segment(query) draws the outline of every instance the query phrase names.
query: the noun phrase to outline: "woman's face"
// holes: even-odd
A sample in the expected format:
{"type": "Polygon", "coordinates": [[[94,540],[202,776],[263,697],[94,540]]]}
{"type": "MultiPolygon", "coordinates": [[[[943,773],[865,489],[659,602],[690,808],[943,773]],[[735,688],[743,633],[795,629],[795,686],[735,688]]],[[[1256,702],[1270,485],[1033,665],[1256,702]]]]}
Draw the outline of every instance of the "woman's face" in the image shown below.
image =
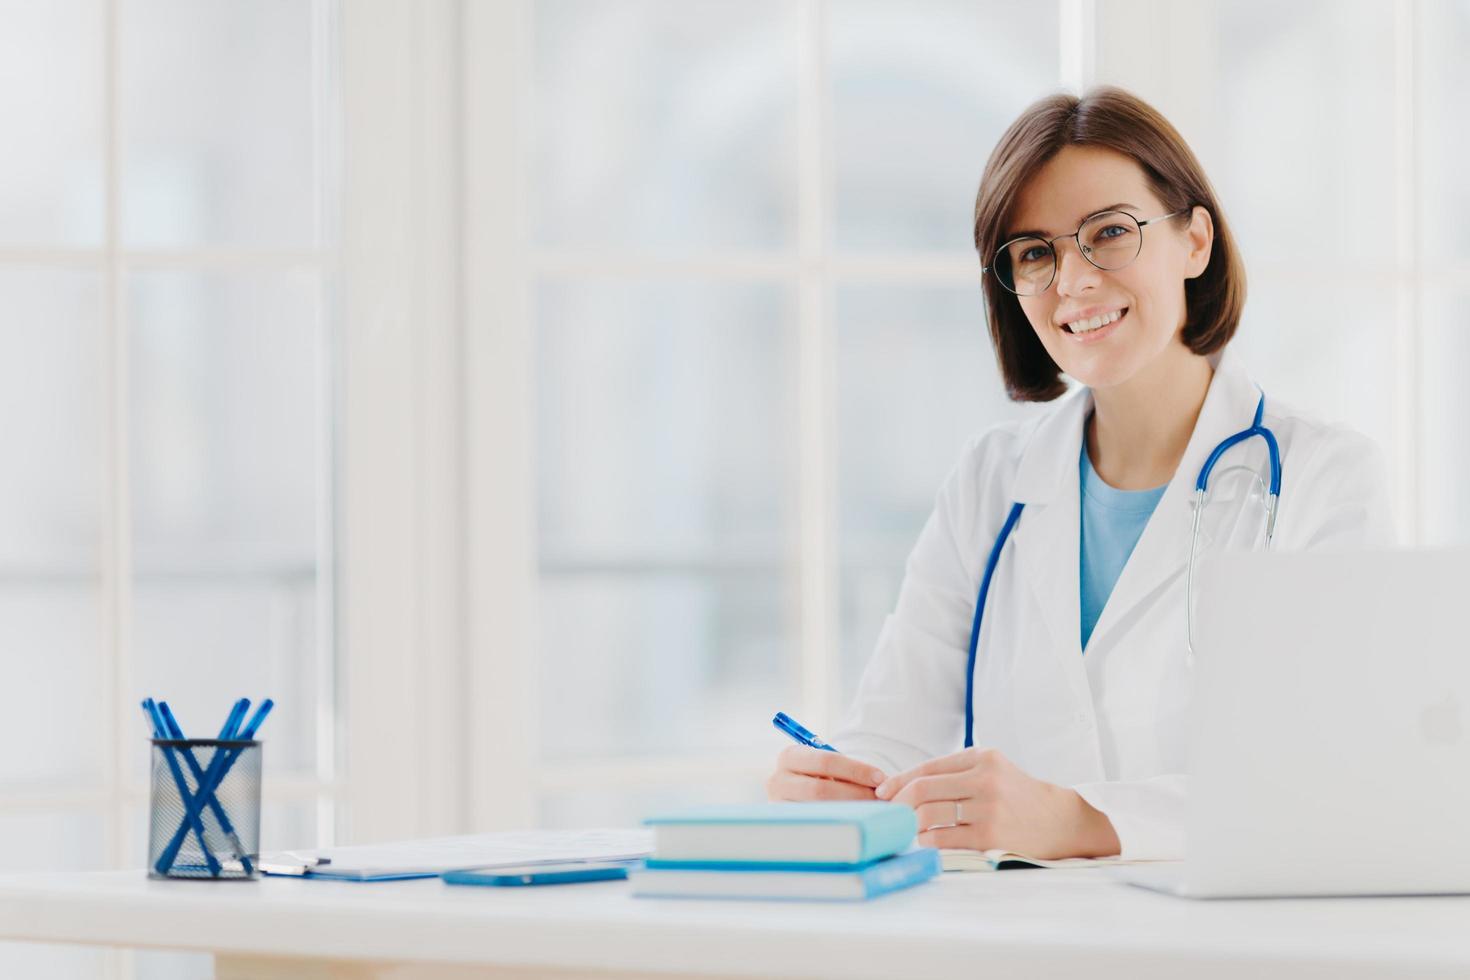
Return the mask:
{"type": "Polygon", "coordinates": [[[1178,339],[1186,317],[1184,280],[1200,275],[1207,266],[1213,234],[1210,216],[1204,208],[1143,227],[1141,251],[1129,266],[1115,271],[1102,271],[1083,258],[1072,235],[1087,217],[1107,209],[1126,211],[1142,222],[1168,212],[1152,191],[1140,166],[1130,157],[1105,148],[1069,145],[1057,153],[1021,190],[1004,241],[1030,231],[1048,239],[1069,235],[1054,243],[1058,271],[1050,287],[1039,295],[1019,298],[1022,309],[1048,353],[1065,373],[1093,389],[1114,387],[1153,370],[1164,369],[1178,356],[1193,356],[1178,339]],[[1074,332],[1068,324],[1122,312],[1121,319],[1087,332],[1074,332]]]}

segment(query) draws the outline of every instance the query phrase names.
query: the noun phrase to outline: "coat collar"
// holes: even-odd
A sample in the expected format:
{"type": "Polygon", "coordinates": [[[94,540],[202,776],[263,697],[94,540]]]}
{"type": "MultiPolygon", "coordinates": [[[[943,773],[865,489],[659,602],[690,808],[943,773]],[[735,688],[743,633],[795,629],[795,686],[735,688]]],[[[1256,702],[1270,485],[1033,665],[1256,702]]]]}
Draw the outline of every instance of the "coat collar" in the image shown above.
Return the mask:
{"type": "MultiPolygon", "coordinates": [[[[1016,531],[1022,568],[1045,612],[1045,619],[1055,635],[1056,649],[1076,666],[1066,668],[1078,697],[1090,707],[1091,699],[1080,655],[1080,504],[1078,471],[1084,422],[1093,405],[1091,390],[1082,387],[1066,395],[1056,409],[1039,422],[1020,460],[1014,490],[1015,499],[1027,505],[1016,531]]],[[[1115,586],[1088,643],[1093,648],[1120,621],[1126,621],[1139,603],[1183,573],[1188,557],[1194,483],[1209,453],[1226,437],[1250,426],[1260,393],[1228,351],[1212,359],[1215,371],[1193,432],[1175,473],[1115,586]]]]}
{"type": "MultiPolygon", "coordinates": [[[[1014,499],[1027,505],[1049,503],[1077,480],[1084,422],[1093,409],[1092,389],[1079,386],[1061,397],[1054,410],[1039,421],[1020,460],[1013,492],[1014,499]]],[[[1229,435],[1249,427],[1261,392],[1245,373],[1238,360],[1228,349],[1210,357],[1214,372],[1201,412],[1176,474],[1190,473],[1190,487],[1211,450],[1229,435]]]]}

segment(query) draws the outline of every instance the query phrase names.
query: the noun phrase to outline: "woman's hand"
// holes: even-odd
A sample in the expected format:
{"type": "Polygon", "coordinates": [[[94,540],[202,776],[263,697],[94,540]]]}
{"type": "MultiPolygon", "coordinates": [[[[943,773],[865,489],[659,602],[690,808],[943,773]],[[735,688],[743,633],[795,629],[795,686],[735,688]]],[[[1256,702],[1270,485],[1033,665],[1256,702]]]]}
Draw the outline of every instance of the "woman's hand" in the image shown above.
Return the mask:
{"type": "Polygon", "coordinates": [[[874,788],[885,780],[885,774],[874,767],[838,753],[797,745],[787,746],[778,756],[776,771],[767,779],[766,788],[769,799],[773,801],[875,800],[874,788]]]}
{"type": "Polygon", "coordinates": [[[909,804],[918,815],[919,844],[940,848],[1004,849],[1042,858],[1087,857],[1117,854],[1121,847],[1109,818],[1085,802],[1075,791],[1030,777],[996,750],[973,748],[929,761],[883,782],[876,790],[876,798],[909,804]]]}

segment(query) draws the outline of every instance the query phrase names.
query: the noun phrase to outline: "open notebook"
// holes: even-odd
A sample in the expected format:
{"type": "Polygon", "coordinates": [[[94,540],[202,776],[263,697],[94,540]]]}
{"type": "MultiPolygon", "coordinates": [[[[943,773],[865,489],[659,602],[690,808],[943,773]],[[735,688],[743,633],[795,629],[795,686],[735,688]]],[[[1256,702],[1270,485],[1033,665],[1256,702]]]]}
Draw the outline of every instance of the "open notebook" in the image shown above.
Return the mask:
{"type": "Polygon", "coordinates": [[[1110,867],[1133,864],[1160,863],[1155,861],[1137,860],[1124,860],[1116,856],[1097,858],[1042,859],[1011,851],[999,850],[941,849],[942,871],[988,871],[1033,868],[1067,868],[1110,867]]]}

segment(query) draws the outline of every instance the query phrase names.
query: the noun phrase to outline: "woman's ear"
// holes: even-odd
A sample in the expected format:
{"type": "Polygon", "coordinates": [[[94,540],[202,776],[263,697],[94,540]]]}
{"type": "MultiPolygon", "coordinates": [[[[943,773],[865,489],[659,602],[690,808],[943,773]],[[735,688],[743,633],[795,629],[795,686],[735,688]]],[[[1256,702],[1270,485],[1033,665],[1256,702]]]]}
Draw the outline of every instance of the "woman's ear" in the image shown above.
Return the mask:
{"type": "Polygon", "coordinates": [[[1191,221],[1185,233],[1190,246],[1186,262],[1185,279],[1192,279],[1202,275],[1208,266],[1211,255],[1214,233],[1212,216],[1205,206],[1196,205],[1192,210],[1191,221]]]}

